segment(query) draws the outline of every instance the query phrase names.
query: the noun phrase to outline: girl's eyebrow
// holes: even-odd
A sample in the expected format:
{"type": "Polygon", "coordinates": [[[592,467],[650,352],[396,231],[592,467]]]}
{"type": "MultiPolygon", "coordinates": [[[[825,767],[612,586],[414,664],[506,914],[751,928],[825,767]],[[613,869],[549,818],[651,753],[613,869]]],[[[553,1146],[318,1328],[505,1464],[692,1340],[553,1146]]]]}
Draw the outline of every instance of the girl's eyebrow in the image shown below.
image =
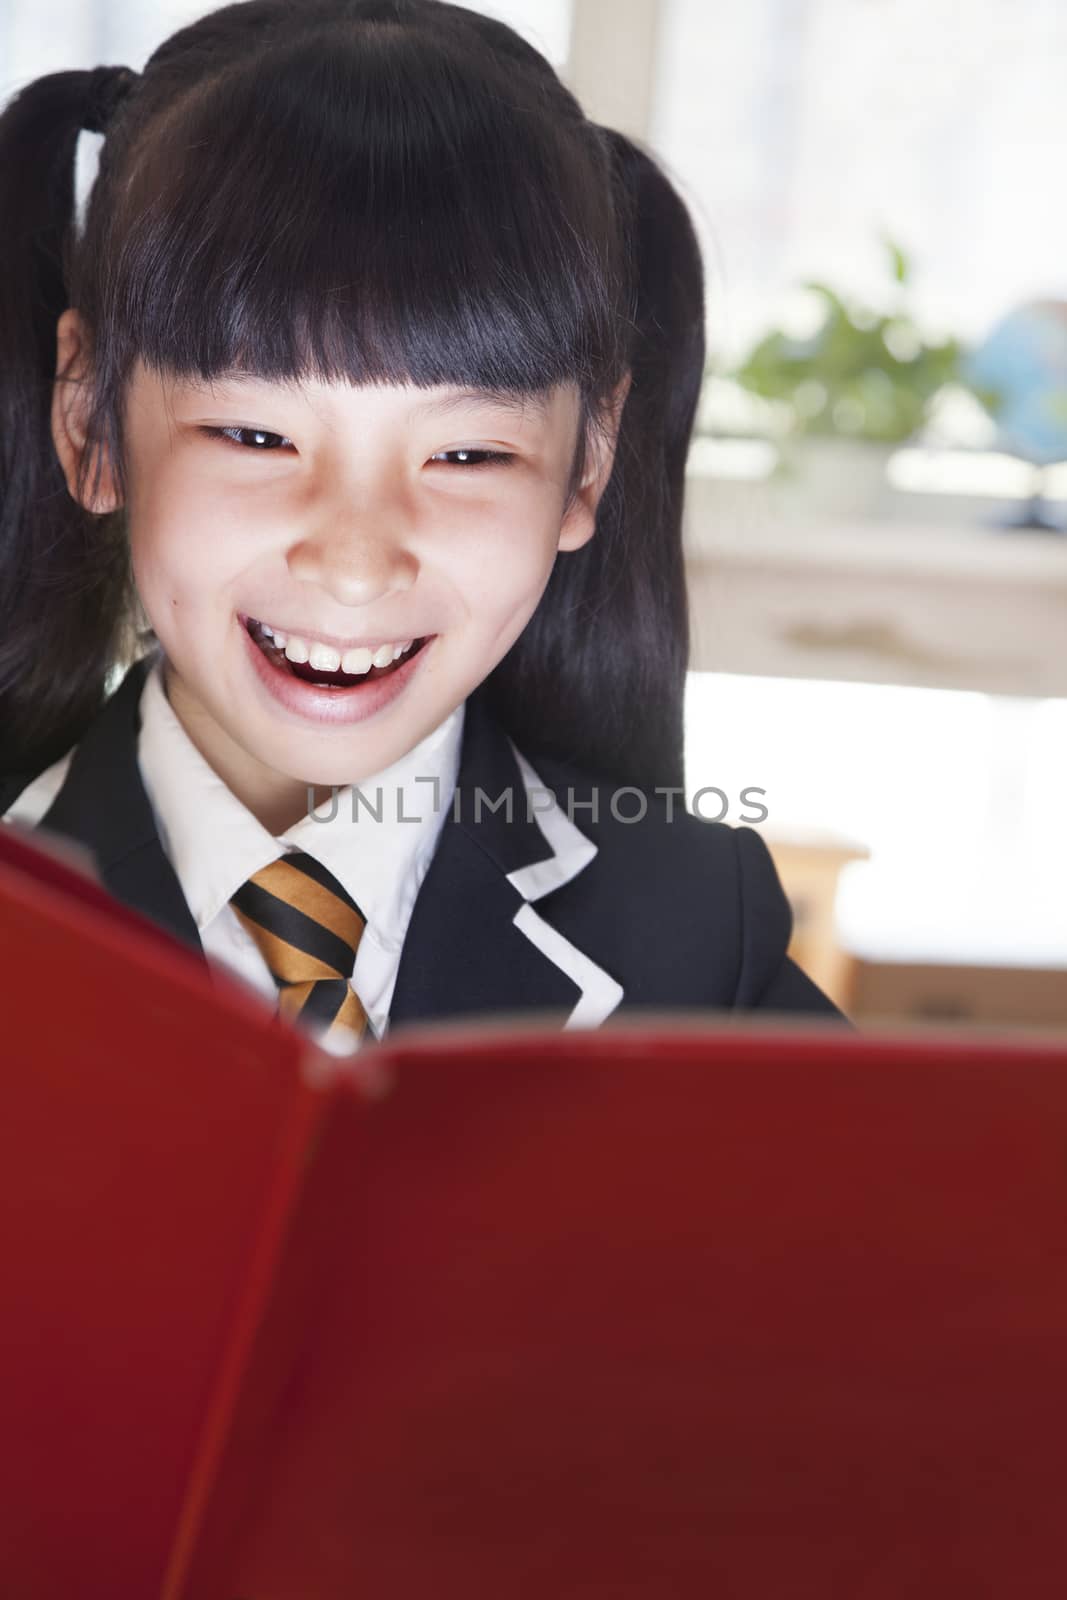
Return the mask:
{"type": "Polygon", "coordinates": [[[412,415],[435,414],[445,414],[458,410],[490,407],[522,417],[532,412],[539,420],[546,420],[549,408],[549,400],[546,393],[538,392],[517,393],[513,391],[503,391],[468,388],[446,397],[429,401],[413,408],[412,415]]]}

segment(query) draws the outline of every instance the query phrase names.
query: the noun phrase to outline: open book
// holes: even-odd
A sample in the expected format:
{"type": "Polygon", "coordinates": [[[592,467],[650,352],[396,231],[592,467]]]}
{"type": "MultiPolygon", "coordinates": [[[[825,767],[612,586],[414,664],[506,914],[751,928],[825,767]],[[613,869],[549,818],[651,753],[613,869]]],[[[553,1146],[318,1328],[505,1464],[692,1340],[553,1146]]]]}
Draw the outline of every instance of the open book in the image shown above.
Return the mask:
{"type": "Polygon", "coordinates": [[[0,828],[0,965],[6,1018],[0,1125],[0,1593],[15,1600],[461,1600],[693,1597],[1062,1595],[1067,1589],[1063,1512],[1067,1419],[1067,1040],[930,1032],[865,1036],[818,1024],[655,1016],[579,1034],[520,1021],[407,1029],[345,1060],[328,1057],[75,872],[0,828]]]}

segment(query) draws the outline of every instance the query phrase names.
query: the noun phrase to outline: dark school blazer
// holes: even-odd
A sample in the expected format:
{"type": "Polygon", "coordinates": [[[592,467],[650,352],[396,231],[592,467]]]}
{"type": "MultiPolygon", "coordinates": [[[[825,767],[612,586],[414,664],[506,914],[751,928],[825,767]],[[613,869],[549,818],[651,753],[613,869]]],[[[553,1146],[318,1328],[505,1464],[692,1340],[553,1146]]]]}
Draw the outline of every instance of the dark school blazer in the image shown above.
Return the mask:
{"type": "MultiPolygon", "coordinates": [[[[785,953],[792,931],[792,912],[764,841],[753,828],[699,820],[676,802],[671,822],[662,797],[649,796],[645,819],[629,823],[612,816],[610,788],[601,785],[598,820],[580,803],[592,796],[593,780],[575,768],[541,757],[531,765],[587,841],[585,864],[574,868],[574,829],[570,829],[570,868],[553,874],[564,853],[530,813],[514,747],[478,690],[467,700],[457,782],[459,805],[450,807],[414,906],[397,973],[388,1024],[501,1013],[564,1012],[571,1025],[599,1025],[610,1013],[669,1008],[815,1013],[844,1022],[842,1014],[785,953]],[[510,821],[503,806],[475,805],[475,790],[496,801],[510,787],[516,797],[510,821]]],[[[159,838],[137,763],[140,694],[151,659],[135,662],[78,742],[60,790],[37,826],[87,846],[108,891],[204,955],[195,923],[159,838]]],[[[0,779],[0,817],[6,812],[36,773],[0,779]]],[[[631,791],[617,802],[620,816],[639,811],[631,791]]]]}

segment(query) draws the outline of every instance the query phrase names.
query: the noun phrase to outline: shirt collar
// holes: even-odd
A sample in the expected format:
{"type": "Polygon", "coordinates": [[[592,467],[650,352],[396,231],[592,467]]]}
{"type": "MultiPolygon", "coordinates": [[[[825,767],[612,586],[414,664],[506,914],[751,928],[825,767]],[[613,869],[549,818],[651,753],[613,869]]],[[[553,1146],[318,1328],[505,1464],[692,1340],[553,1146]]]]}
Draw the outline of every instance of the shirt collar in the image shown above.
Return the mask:
{"type": "Polygon", "coordinates": [[[344,789],[275,838],[223,782],[189,737],[165,696],[161,654],[147,674],[140,702],[139,766],[162,843],[201,933],[245,880],[290,848],[304,849],[332,871],[360,907],[374,936],[386,947],[400,947],[417,892],[450,804],[458,770],[465,706],[458,706],[414,748],[386,769],[344,789]]]}

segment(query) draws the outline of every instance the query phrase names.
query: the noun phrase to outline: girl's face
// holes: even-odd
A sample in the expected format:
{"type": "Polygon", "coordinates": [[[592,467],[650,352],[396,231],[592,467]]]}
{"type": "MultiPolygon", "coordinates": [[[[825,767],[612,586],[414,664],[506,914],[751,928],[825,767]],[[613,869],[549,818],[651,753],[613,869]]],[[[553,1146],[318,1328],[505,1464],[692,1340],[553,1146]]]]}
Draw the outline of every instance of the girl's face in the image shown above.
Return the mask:
{"type": "MultiPolygon", "coordinates": [[[[165,652],[167,694],[187,733],[230,788],[275,832],[295,821],[307,808],[307,788],[356,783],[397,761],[460,704],[500,661],[534,612],[559,551],[574,551],[593,534],[596,504],[610,473],[612,451],[597,441],[575,504],[563,514],[579,415],[577,390],[560,386],[545,405],[511,405],[456,390],[312,384],[300,389],[242,377],[208,386],[166,381],[139,363],[127,392],[128,522],[134,575],[143,606],[165,652]],[[286,636],[284,653],[257,624],[286,636]],[[390,667],[388,647],[413,643],[390,667]],[[340,672],[343,686],[326,687],[323,674],[340,672]]],[[[57,401],[53,428],[61,459],[71,447],[64,406],[57,401]]]]}

